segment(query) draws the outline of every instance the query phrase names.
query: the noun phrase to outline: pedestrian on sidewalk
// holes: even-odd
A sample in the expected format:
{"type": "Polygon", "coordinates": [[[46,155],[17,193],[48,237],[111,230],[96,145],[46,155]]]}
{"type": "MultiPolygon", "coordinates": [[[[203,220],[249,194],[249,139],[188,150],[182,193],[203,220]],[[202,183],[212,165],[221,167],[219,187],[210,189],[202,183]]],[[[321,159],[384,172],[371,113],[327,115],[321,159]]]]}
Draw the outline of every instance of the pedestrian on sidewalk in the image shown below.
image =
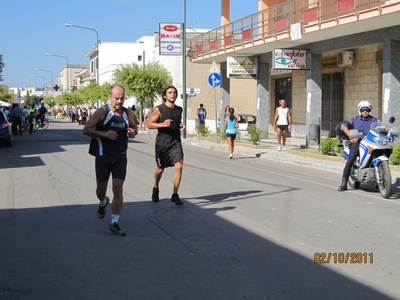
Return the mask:
{"type": "Polygon", "coordinates": [[[12,105],[12,109],[11,114],[13,120],[12,125],[12,132],[14,135],[18,135],[18,130],[21,136],[22,134],[22,126],[21,128],[22,122],[22,111],[19,105],[20,104],[15,103],[12,105]]]}
{"type": "Polygon", "coordinates": [[[277,138],[279,146],[278,147],[278,151],[286,151],[286,136],[287,132],[291,130],[292,120],[290,110],[290,108],[286,106],[286,100],[284,99],[280,99],[279,102],[280,106],[276,108],[274,119],[274,129],[276,130],[277,134],[277,138]]]}
{"type": "Polygon", "coordinates": [[[229,112],[230,108],[230,107],[231,106],[227,105],[224,110],[223,116],[224,120],[231,114],[229,112]]]}
{"type": "Polygon", "coordinates": [[[116,235],[121,236],[125,236],[125,231],[120,228],[119,223],[119,219],[123,203],[123,185],[126,177],[127,165],[127,154],[128,138],[134,138],[137,133],[137,126],[131,110],[123,107],[125,96],[125,89],[120,85],[117,84],[110,87],[108,98],[111,103],[102,106],[96,110],[83,129],[84,134],[92,137],[89,150],[89,153],[95,157],[95,167],[97,187],[96,190],[96,195],[100,202],[97,211],[97,218],[103,219],[106,213],[106,208],[110,200],[106,195],[109,177],[112,173],[112,183],[113,197],[111,209],[111,219],[110,230],[116,235]]]}
{"type": "Polygon", "coordinates": [[[197,110],[197,117],[199,121],[199,125],[201,125],[205,126],[205,120],[207,116],[207,112],[206,109],[205,109],[203,104],[200,104],[200,106],[197,110]]]}
{"type": "Polygon", "coordinates": [[[182,107],[175,105],[178,93],[177,89],[173,86],[168,86],[163,91],[162,96],[164,103],[155,107],[150,117],[147,125],[149,129],[157,129],[158,131],[155,142],[155,151],[156,169],[154,175],[154,186],[152,192],[152,201],[159,202],[159,183],[165,168],[171,167],[175,168],[173,179],[173,192],[171,198],[171,202],[173,202],[177,205],[183,205],[183,203],[179,197],[178,192],[182,176],[183,164],[184,157],[181,139],[181,132],[185,131],[185,127],[182,123],[182,107]]]}
{"type": "Polygon", "coordinates": [[[232,159],[233,157],[234,146],[234,142],[236,138],[236,133],[239,126],[237,119],[234,114],[235,111],[234,108],[229,108],[229,116],[226,117],[224,121],[224,127],[226,130],[226,137],[228,145],[229,155],[229,159],[232,159]]]}

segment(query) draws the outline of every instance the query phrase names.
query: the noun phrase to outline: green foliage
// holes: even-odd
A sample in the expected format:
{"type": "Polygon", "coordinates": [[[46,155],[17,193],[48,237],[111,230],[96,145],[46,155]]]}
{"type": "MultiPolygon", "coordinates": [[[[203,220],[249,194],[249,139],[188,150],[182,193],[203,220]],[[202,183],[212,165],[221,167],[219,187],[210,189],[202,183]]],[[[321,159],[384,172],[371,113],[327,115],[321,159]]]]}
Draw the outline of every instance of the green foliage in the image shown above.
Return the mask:
{"type": "Polygon", "coordinates": [[[254,125],[250,125],[248,128],[248,132],[250,136],[249,139],[249,141],[255,144],[259,143],[260,142],[263,135],[263,131],[260,129],[259,129],[254,125]]]}
{"type": "Polygon", "coordinates": [[[4,101],[3,100],[5,99],[5,95],[4,94],[0,92],[0,100],[4,101]]]}
{"type": "Polygon", "coordinates": [[[400,165],[400,144],[396,144],[398,145],[395,145],[391,156],[390,159],[390,164],[395,165],[400,165]]]}
{"type": "Polygon", "coordinates": [[[196,127],[196,131],[198,136],[207,137],[210,132],[209,127],[204,125],[205,124],[201,124],[196,127]]]}
{"type": "Polygon", "coordinates": [[[126,90],[126,96],[133,96],[140,101],[140,106],[139,111],[142,112],[145,103],[149,105],[149,107],[153,107],[157,96],[161,96],[163,89],[167,86],[171,85],[173,80],[167,69],[157,62],[148,64],[143,70],[143,67],[136,64],[122,66],[113,72],[115,83],[121,84],[126,90]]]}
{"type": "Polygon", "coordinates": [[[218,128],[218,135],[219,139],[222,139],[220,140],[226,139],[226,130],[223,128],[218,128]]]}
{"type": "Polygon", "coordinates": [[[40,103],[43,99],[43,97],[41,96],[28,96],[28,97],[25,102],[25,104],[27,107],[31,107],[33,105],[37,103],[40,103]]]}
{"type": "Polygon", "coordinates": [[[321,150],[322,154],[327,155],[336,156],[340,156],[342,155],[343,147],[338,138],[326,138],[325,140],[321,142],[321,150]]]}
{"type": "Polygon", "coordinates": [[[81,104],[89,102],[96,102],[100,99],[100,104],[102,104],[107,101],[108,97],[109,90],[111,85],[110,83],[105,83],[100,86],[96,83],[93,82],[88,85],[75,91],[76,94],[76,92],[80,94],[80,98],[82,99],[82,103],[78,103],[81,104]]]}
{"type": "Polygon", "coordinates": [[[80,105],[86,102],[82,96],[82,94],[76,91],[75,91],[71,93],[63,93],[59,99],[57,96],[56,100],[61,102],[56,104],[59,104],[57,105],[63,104],[69,106],[67,107],[73,106],[80,105]]]}

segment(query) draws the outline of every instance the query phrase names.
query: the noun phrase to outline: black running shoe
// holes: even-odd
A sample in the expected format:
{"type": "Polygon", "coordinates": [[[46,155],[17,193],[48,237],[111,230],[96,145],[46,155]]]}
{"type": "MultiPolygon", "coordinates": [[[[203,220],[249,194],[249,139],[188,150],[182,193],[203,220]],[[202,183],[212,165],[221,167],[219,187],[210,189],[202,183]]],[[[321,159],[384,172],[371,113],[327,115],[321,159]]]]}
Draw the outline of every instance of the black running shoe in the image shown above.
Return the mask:
{"type": "Polygon", "coordinates": [[[116,235],[120,236],[124,236],[126,235],[124,231],[120,228],[118,223],[116,222],[115,222],[110,225],[110,230],[116,235]]]}
{"type": "Polygon", "coordinates": [[[178,194],[172,194],[171,198],[171,202],[174,202],[176,206],[177,205],[183,205],[183,203],[180,199],[178,194]]]}
{"type": "Polygon", "coordinates": [[[161,201],[159,199],[159,189],[154,187],[153,186],[152,195],[152,200],[153,202],[157,202],[161,201]]]}
{"type": "Polygon", "coordinates": [[[101,204],[99,204],[97,212],[97,217],[100,219],[104,218],[104,217],[106,214],[106,208],[110,201],[109,197],[106,197],[106,203],[103,207],[101,204]]]}

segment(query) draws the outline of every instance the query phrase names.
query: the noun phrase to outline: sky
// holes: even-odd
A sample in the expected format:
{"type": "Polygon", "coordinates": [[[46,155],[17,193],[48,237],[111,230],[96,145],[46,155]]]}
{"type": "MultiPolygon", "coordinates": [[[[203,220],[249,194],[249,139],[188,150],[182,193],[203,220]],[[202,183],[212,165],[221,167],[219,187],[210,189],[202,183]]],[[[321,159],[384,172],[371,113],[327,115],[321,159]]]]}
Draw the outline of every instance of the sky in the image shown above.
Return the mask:
{"type": "MultiPolygon", "coordinates": [[[[45,77],[46,86],[51,85],[51,72],[37,71],[36,68],[48,70],[53,73],[53,84],[57,83],[57,77],[60,73],[61,68],[66,64],[66,58],[51,56],[45,56],[45,52],[67,57],[69,64],[89,64],[89,58],[84,56],[96,45],[96,35],[94,31],[73,27],[65,27],[65,23],[92,28],[98,32],[100,41],[109,42],[134,42],[143,36],[148,35],[152,36],[157,30],[160,22],[182,23],[184,19],[184,1],[186,1],[186,27],[191,28],[215,29],[221,26],[221,0],[215,0],[70,0],[66,1],[50,0],[14,0],[0,2],[0,49],[5,65],[3,69],[3,80],[0,84],[6,84],[11,87],[19,87],[30,86],[43,87],[43,78],[30,76],[32,75],[45,77]]],[[[231,0],[230,13],[231,22],[257,12],[258,0],[231,0]]]]}

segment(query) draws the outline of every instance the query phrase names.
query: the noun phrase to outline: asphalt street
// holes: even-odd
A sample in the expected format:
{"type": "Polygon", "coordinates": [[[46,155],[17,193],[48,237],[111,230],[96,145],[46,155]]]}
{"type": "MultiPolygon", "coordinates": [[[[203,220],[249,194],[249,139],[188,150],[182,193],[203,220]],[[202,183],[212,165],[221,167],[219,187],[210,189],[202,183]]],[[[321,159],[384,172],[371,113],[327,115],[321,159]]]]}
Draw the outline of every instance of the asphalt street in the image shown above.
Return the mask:
{"type": "Polygon", "coordinates": [[[154,167],[154,142],[145,131],[129,142],[128,173],[124,188],[124,204],[120,220],[121,227],[128,233],[126,237],[116,237],[109,231],[110,213],[108,206],[106,218],[99,220],[96,216],[98,201],[95,196],[94,158],[87,153],[90,139],[82,135],[82,126],[62,120],[52,120],[48,130],[15,137],[12,148],[0,146],[0,299],[262,299],[400,299],[399,242],[400,191],[398,173],[393,173],[393,196],[383,200],[373,186],[341,193],[336,192],[343,164],[296,157],[289,153],[278,153],[273,149],[236,148],[234,159],[229,160],[225,146],[190,140],[184,141],[185,161],[180,196],[185,205],[177,208],[171,201],[173,169],[166,169],[160,187],[160,203],[151,202],[154,167]]]}

